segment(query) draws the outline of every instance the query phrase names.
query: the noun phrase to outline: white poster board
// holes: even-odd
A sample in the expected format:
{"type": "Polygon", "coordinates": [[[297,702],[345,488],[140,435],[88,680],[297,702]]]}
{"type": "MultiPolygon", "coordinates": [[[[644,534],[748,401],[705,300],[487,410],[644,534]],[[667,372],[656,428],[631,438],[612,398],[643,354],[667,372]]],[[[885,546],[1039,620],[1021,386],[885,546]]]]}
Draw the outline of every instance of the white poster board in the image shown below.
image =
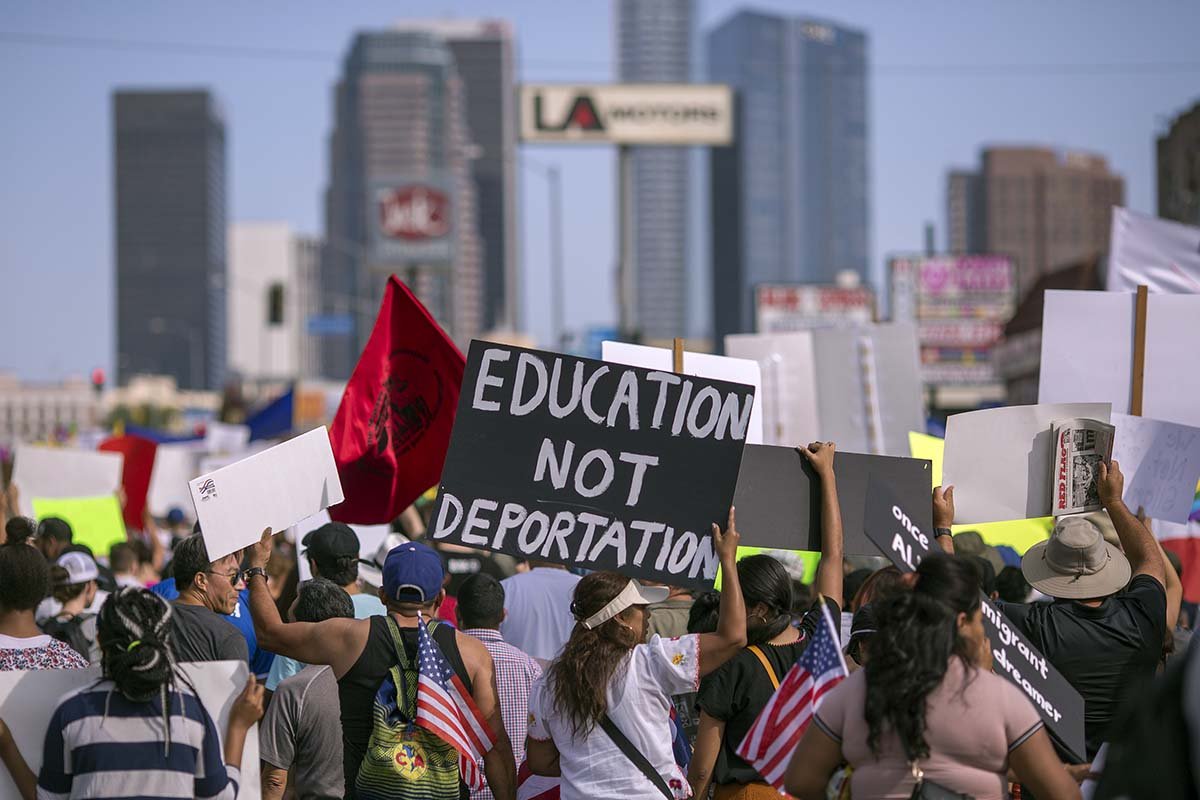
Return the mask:
{"type": "Polygon", "coordinates": [[[250,442],[251,430],[247,425],[231,424],[211,421],[206,423],[204,443],[205,449],[211,453],[222,454],[237,454],[245,451],[250,442]]]}
{"type": "Polygon", "coordinates": [[[191,479],[189,486],[209,557],[215,560],[258,541],[265,527],[280,532],[330,506],[342,502],[344,497],[326,428],[322,426],[300,436],[213,472],[191,479]]]}
{"type": "Polygon", "coordinates": [[[33,498],[52,499],[92,497],[115,494],[121,486],[124,456],[120,453],[57,448],[25,444],[19,444],[16,448],[12,480],[16,484],[27,511],[33,498]]]}
{"type": "MultiPolygon", "coordinates": [[[[99,666],[84,670],[0,671],[0,716],[11,730],[20,751],[35,775],[42,765],[45,735],[49,721],[62,697],[99,679],[99,666]]],[[[179,668],[191,681],[208,713],[214,720],[219,737],[224,740],[230,711],[235,700],[248,680],[248,665],[241,661],[182,663],[179,668]]],[[[256,724],[247,734],[240,770],[239,800],[256,800],[261,797],[258,730],[256,724]]],[[[0,798],[16,798],[20,796],[7,770],[0,767],[0,798]]]]}
{"type": "Polygon", "coordinates": [[[762,384],[761,403],[765,443],[782,446],[799,446],[825,438],[821,431],[816,386],[812,333],[807,331],[775,334],[740,334],[725,336],[725,351],[731,357],[756,361],[759,366],[762,384]]]}
{"type": "Polygon", "coordinates": [[[974,524],[1048,516],[1051,511],[1051,469],[1053,445],[1051,423],[1076,417],[1110,422],[1111,407],[1106,403],[1077,403],[1073,404],[1045,404],[990,409],[952,415],[947,420],[942,485],[953,485],[957,524],[974,524]]]}
{"type": "Polygon", "coordinates": [[[1114,413],[1111,421],[1116,427],[1112,458],[1119,462],[1125,481],[1123,501],[1135,513],[1140,505],[1150,518],[1183,524],[1188,521],[1200,472],[1200,429],[1147,418],[1114,413]]]}
{"type": "MultiPolygon", "coordinates": [[[[748,444],[763,444],[762,380],[758,363],[750,360],[709,354],[685,352],[683,356],[683,372],[688,375],[749,385],[755,388],[755,398],[746,438],[748,444]]],[[[671,372],[673,367],[673,352],[669,349],[609,341],[603,341],[602,346],[602,361],[671,372]]]]}
{"type": "Polygon", "coordinates": [[[1200,293],[1200,228],[1133,212],[1125,208],[1113,207],[1111,242],[1106,288],[1110,291],[1135,291],[1138,285],[1147,285],[1152,293],[1200,293]]]}
{"type": "MultiPolygon", "coordinates": [[[[1130,409],[1135,297],[1134,293],[1051,290],[1045,292],[1039,392],[1039,403],[1109,402],[1116,413],[1128,413],[1130,409]]],[[[1146,417],[1200,428],[1200,369],[1195,368],[1200,341],[1200,295],[1152,294],[1148,297],[1142,414],[1146,417]]]]}
{"type": "Polygon", "coordinates": [[[178,508],[187,513],[191,513],[191,497],[187,482],[199,474],[198,463],[203,454],[203,442],[198,441],[157,445],[147,495],[147,507],[155,517],[162,518],[173,508],[178,508]]]}

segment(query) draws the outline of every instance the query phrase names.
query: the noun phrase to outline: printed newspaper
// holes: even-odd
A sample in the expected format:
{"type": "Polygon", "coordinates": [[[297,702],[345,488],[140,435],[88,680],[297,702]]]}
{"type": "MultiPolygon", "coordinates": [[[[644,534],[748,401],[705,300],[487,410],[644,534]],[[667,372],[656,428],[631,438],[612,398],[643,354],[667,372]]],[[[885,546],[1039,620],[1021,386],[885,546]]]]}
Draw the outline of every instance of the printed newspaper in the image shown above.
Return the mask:
{"type": "Polygon", "coordinates": [[[1054,456],[1051,479],[1054,495],[1052,499],[1052,514],[1056,516],[1091,512],[1101,508],[1098,493],[1098,463],[1102,460],[1107,463],[1111,459],[1115,427],[1097,420],[1076,418],[1052,423],[1051,427],[1054,438],[1054,456]]]}

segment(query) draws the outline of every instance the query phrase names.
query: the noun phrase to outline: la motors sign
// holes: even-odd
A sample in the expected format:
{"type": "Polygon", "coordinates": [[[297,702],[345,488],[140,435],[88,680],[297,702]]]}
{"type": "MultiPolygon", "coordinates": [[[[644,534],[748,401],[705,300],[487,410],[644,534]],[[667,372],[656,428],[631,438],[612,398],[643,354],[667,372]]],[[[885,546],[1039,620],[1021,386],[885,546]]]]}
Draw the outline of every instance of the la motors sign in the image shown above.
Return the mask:
{"type": "Polygon", "coordinates": [[[522,85],[519,96],[521,139],[528,142],[605,143],[625,145],[729,145],[733,137],[733,114],[732,91],[727,85],[676,84],[610,84],[570,85],[522,85]]]}

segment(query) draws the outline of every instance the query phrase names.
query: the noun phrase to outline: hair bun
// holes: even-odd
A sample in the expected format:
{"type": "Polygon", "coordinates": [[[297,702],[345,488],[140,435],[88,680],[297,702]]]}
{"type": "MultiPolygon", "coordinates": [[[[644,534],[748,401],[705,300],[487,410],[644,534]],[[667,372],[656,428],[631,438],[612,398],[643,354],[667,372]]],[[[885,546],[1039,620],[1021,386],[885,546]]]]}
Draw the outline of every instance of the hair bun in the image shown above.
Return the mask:
{"type": "Polygon", "coordinates": [[[5,524],[6,543],[11,545],[28,543],[35,536],[36,528],[36,523],[31,519],[24,517],[13,517],[5,524]]]}

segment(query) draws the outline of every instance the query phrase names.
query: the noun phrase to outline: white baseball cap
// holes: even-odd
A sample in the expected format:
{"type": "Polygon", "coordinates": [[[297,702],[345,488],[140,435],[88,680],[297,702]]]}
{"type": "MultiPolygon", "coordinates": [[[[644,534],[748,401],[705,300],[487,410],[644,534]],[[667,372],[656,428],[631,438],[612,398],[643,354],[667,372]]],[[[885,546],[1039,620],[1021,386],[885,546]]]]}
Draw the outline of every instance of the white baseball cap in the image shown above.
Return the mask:
{"type": "Polygon", "coordinates": [[[68,583],[72,585],[85,583],[97,579],[100,574],[95,561],[85,553],[77,551],[73,551],[64,554],[58,558],[56,564],[66,570],[68,574],[68,583]]]}

